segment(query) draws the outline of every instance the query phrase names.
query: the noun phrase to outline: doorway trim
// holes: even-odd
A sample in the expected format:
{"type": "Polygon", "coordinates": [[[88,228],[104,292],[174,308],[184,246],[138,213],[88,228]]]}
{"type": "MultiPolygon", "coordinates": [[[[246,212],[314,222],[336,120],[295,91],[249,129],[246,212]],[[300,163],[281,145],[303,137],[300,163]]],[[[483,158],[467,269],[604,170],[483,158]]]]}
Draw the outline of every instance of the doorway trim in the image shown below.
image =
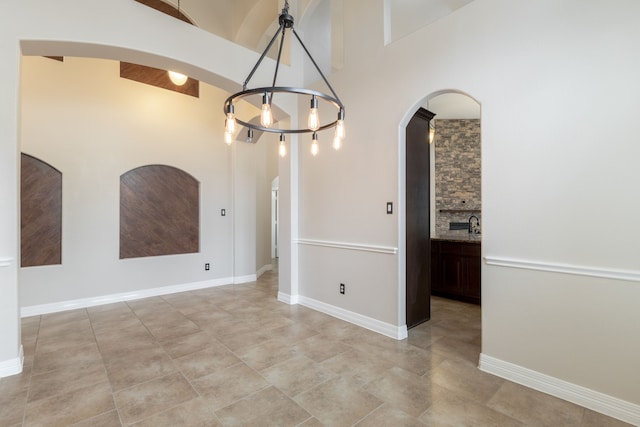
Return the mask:
{"type": "Polygon", "coordinates": [[[277,176],[272,180],[271,187],[271,256],[272,260],[278,258],[278,246],[279,242],[278,240],[279,218],[280,213],[279,200],[279,176],[277,176]]]}

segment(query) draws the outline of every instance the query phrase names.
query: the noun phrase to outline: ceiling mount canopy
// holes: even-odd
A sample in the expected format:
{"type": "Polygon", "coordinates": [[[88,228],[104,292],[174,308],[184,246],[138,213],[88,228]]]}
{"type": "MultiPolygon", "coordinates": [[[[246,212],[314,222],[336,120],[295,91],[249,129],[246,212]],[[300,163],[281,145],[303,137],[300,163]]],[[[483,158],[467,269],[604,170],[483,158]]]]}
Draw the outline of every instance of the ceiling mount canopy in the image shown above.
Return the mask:
{"type": "Polygon", "coordinates": [[[225,142],[230,145],[233,140],[232,136],[236,129],[236,122],[248,129],[250,136],[255,130],[280,134],[280,154],[284,156],[284,134],[312,133],[312,154],[316,155],[318,151],[318,131],[335,128],[333,145],[337,150],[340,146],[345,135],[344,123],[345,109],[343,104],[302,41],[295,30],[293,16],[289,14],[289,7],[288,0],[286,0],[279,18],[279,27],[246,79],[243,83],[242,91],[236,93],[227,98],[224,104],[225,122],[225,142]],[[330,91],[330,95],[311,89],[288,86],[276,86],[277,79],[286,32],[289,29],[299,43],[330,91]],[[271,107],[273,100],[279,94],[291,94],[298,97],[308,97],[310,105],[309,116],[307,122],[307,127],[295,127],[293,123],[290,128],[280,127],[280,122],[275,122],[272,113],[271,107]],[[280,36],[279,48],[271,86],[252,88],[248,88],[248,84],[269,51],[278,38],[280,36]],[[239,101],[251,97],[262,97],[262,107],[259,124],[236,118],[234,105],[239,101]],[[318,103],[320,99],[335,109],[335,120],[322,122],[319,114],[318,103]]]}

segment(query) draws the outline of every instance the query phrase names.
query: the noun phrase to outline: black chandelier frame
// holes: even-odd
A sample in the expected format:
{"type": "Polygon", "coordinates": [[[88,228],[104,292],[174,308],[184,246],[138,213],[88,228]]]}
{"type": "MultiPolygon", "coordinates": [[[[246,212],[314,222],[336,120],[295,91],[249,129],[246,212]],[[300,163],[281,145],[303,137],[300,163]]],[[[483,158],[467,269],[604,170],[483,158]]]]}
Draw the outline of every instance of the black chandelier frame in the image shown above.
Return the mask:
{"type": "Polygon", "coordinates": [[[267,127],[241,120],[235,117],[235,121],[239,124],[250,129],[266,132],[284,134],[290,134],[313,133],[336,127],[340,120],[344,120],[345,108],[338,96],[294,28],[294,18],[289,13],[289,7],[288,0],[285,0],[285,4],[279,17],[279,27],[264,50],[243,84],[243,89],[227,98],[224,104],[224,114],[234,113],[234,103],[248,97],[258,95],[266,96],[271,105],[275,93],[285,93],[301,95],[309,95],[313,98],[319,98],[334,106],[338,112],[336,120],[319,126],[316,130],[306,128],[292,128],[288,129],[276,127],[267,127]],[[311,89],[286,86],[276,86],[277,77],[287,28],[290,29],[330,91],[331,95],[311,89]],[[279,35],[281,35],[272,85],[270,86],[247,89],[247,86],[279,35]]]}

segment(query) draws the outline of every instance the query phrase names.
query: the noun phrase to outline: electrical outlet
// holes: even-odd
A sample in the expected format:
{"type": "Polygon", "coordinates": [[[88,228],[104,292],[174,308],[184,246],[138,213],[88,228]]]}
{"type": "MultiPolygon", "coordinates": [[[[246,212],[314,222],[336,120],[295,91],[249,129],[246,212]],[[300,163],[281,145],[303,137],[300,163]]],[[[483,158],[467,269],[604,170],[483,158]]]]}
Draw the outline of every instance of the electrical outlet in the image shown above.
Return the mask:
{"type": "Polygon", "coordinates": [[[209,271],[210,269],[210,263],[205,263],[205,271],[209,271]]]}
{"type": "Polygon", "coordinates": [[[345,285],[344,283],[340,283],[340,285],[339,290],[340,294],[345,294],[345,285]]]}

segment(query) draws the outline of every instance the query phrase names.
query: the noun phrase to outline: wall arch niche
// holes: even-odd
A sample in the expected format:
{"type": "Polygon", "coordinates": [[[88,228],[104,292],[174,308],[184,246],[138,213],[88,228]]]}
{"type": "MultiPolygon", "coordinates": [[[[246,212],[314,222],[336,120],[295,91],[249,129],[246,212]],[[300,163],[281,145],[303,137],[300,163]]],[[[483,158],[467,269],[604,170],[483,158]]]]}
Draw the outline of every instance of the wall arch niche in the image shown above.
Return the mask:
{"type": "Polygon", "coordinates": [[[62,220],[62,173],[51,165],[37,158],[21,152],[21,186],[20,191],[21,213],[21,267],[26,267],[61,264],[62,220]]]}
{"type": "Polygon", "coordinates": [[[164,165],[146,165],[131,170],[120,176],[120,259],[179,254],[199,252],[199,182],[189,174],[177,168],[164,165]]]}

